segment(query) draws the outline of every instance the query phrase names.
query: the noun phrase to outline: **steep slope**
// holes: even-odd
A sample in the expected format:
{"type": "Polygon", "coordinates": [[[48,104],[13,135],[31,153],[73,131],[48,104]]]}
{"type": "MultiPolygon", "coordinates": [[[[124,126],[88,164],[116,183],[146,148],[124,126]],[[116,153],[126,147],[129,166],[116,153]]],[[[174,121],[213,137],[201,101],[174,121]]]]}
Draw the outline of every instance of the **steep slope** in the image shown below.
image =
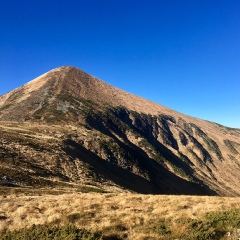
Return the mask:
{"type": "Polygon", "coordinates": [[[238,195],[240,191],[239,181],[240,161],[240,130],[228,128],[217,124],[184,115],[160,105],[120,90],[74,67],[63,67],[52,70],[25,85],[0,97],[0,108],[1,132],[0,153],[1,165],[0,176],[30,185],[42,184],[49,185],[56,181],[73,182],[77,184],[93,183],[106,189],[111,185],[117,187],[143,193],[203,194],[238,195]]]}
{"type": "Polygon", "coordinates": [[[99,110],[105,109],[108,107],[124,106],[128,109],[139,112],[155,114],[159,113],[159,112],[167,114],[169,113],[173,114],[173,111],[158,104],[155,104],[145,99],[143,99],[116,88],[80,70],[73,67],[60,67],[49,72],[33,80],[27,84],[11,92],[0,97],[1,120],[23,120],[36,117],[36,113],[47,111],[50,112],[49,108],[54,107],[50,110],[66,112],[70,110],[77,112],[82,110],[81,106],[86,104],[86,101],[89,101],[90,105],[94,104],[100,108],[99,110]]]}

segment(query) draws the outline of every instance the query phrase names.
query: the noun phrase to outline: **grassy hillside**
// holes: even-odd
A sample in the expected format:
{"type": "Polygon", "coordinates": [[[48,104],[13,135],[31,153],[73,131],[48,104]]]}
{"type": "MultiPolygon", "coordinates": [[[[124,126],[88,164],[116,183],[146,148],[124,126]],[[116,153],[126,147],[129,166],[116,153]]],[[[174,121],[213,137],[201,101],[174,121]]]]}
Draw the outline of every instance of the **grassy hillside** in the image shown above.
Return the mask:
{"type": "Polygon", "coordinates": [[[240,198],[212,197],[186,196],[160,195],[146,195],[126,193],[90,193],[75,192],[59,194],[59,192],[53,195],[42,192],[38,195],[30,191],[28,196],[12,190],[10,195],[2,195],[0,198],[0,221],[1,239],[84,239],[232,239],[226,237],[229,231],[234,240],[236,237],[238,228],[240,228],[240,198]]]}
{"type": "Polygon", "coordinates": [[[216,195],[225,196],[239,196],[240,188],[239,181],[240,161],[240,130],[229,128],[213,123],[188,116],[116,88],[76,68],[67,66],[55,69],[0,97],[0,184],[6,185],[37,186],[48,186],[65,185],[71,183],[83,185],[90,183],[105,190],[114,187],[139,193],[160,194],[216,195]]]}

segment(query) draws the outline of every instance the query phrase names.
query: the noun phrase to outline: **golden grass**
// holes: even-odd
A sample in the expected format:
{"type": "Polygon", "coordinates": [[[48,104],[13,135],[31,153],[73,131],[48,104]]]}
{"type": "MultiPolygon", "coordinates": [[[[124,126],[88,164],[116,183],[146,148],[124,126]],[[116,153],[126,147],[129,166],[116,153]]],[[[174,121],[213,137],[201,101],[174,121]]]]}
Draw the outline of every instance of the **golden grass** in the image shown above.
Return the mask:
{"type": "Polygon", "coordinates": [[[72,224],[85,229],[96,232],[104,232],[109,234],[116,233],[120,236],[125,234],[128,239],[145,239],[146,236],[149,239],[158,239],[158,235],[152,231],[152,226],[159,221],[171,221],[172,227],[175,231],[182,232],[186,230],[184,225],[180,226],[177,224],[179,220],[188,218],[197,219],[205,213],[215,211],[225,211],[237,208],[240,208],[240,198],[222,197],[177,196],[163,195],[145,195],[126,193],[110,193],[106,194],[94,193],[70,193],[59,195],[27,196],[20,196],[14,195],[4,196],[0,196],[0,230],[13,230],[28,227],[34,224],[47,224],[52,223],[61,225],[68,224],[72,224]]]}

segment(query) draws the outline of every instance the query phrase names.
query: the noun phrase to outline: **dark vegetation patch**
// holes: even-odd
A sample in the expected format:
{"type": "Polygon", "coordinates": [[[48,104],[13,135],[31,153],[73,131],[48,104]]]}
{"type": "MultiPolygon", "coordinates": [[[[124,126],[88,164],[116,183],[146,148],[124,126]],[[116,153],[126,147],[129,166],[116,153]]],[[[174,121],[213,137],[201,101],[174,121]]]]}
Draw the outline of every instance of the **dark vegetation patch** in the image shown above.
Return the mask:
{"type": "Polygon", "coordinates": [[[195,134],[200,137],[201,137],[208,147],[208,148],[210,151],[215,153],[219,160],[222,160],[223,158],[221,151],[220,151],[219,147],[216,142],[207,136],[208,135],[204,133],[199,127],[194,124],[190,124],[193,128],[195,130],[195,134]]]}
{"type": "Polygon", "coordinates": [[[231,152],[231,153],[235,154],[239,154],[240,153],[236,150],[235,146],[240,146],[240,144],[234,142],[227,139],[225,140],[224,141],[225,145],[228,147],[231,152]]]}
{"type": "Polygon", "coordinates": [[[59,226],[37,225],[33,225],[33,226],[29,228],[25,228],[17,231],[2,233],[0,233],[0,239],[5,240],[30,240],[35,239],[48,240],[52,239],[57,240],[97,240],[104,239],[100,236],[101,235],[96,233],[92,233],[89,231],[75,227],[74,225],[59,226]]]}
{"type": "Polygon", "coordinates": [[[215,240],[226,239],[226,235],[228,232],[231,236],[230,240],[231,239],[237,239],[237,231],[240,227],[240,209],[232,209],[232,210],[221,212],[209,212],[201,216],[196,219],[186,218],[177,219],[174,224],[170,220],[166,219],[148,223],[153,232],[157,233],[161,239],[180,239],[193,240],[191,239],[199,240],[203,240],[208,239],[215,240]],[[179,230],[184,228],[184,231],[179,230]]]}
{"type": "Polygon", "coordinates": [[[88,186],[82,186],[77,188],[77,192],[87,193],[91,192],[100,193],[106,193],[106,191],[100,188],[88,186]]]}

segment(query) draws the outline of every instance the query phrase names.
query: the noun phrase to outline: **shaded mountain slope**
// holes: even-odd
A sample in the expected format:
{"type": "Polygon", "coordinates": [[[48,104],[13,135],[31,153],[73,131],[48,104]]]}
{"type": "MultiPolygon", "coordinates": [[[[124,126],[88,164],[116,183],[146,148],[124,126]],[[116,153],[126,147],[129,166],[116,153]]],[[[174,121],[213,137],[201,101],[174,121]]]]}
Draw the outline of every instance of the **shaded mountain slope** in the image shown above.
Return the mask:
{"type": "Polygon", "coordinates": [[[0,97],[1,140],[0,145],[0,177],[4,176],[16,182],[21,182],[27,185],[49,185],[59,183],[91,184],[106,189],[110,187],[130,190],[143,193],[197,194],[204,195],[239,195],[240,189],[239,183],[240,161],[240,130],[228,128],[217,124],[184,115],[160,105],[120,90],[74,67],[62,67],[53,70],[41,76],[25,85],[0,97]]]}

